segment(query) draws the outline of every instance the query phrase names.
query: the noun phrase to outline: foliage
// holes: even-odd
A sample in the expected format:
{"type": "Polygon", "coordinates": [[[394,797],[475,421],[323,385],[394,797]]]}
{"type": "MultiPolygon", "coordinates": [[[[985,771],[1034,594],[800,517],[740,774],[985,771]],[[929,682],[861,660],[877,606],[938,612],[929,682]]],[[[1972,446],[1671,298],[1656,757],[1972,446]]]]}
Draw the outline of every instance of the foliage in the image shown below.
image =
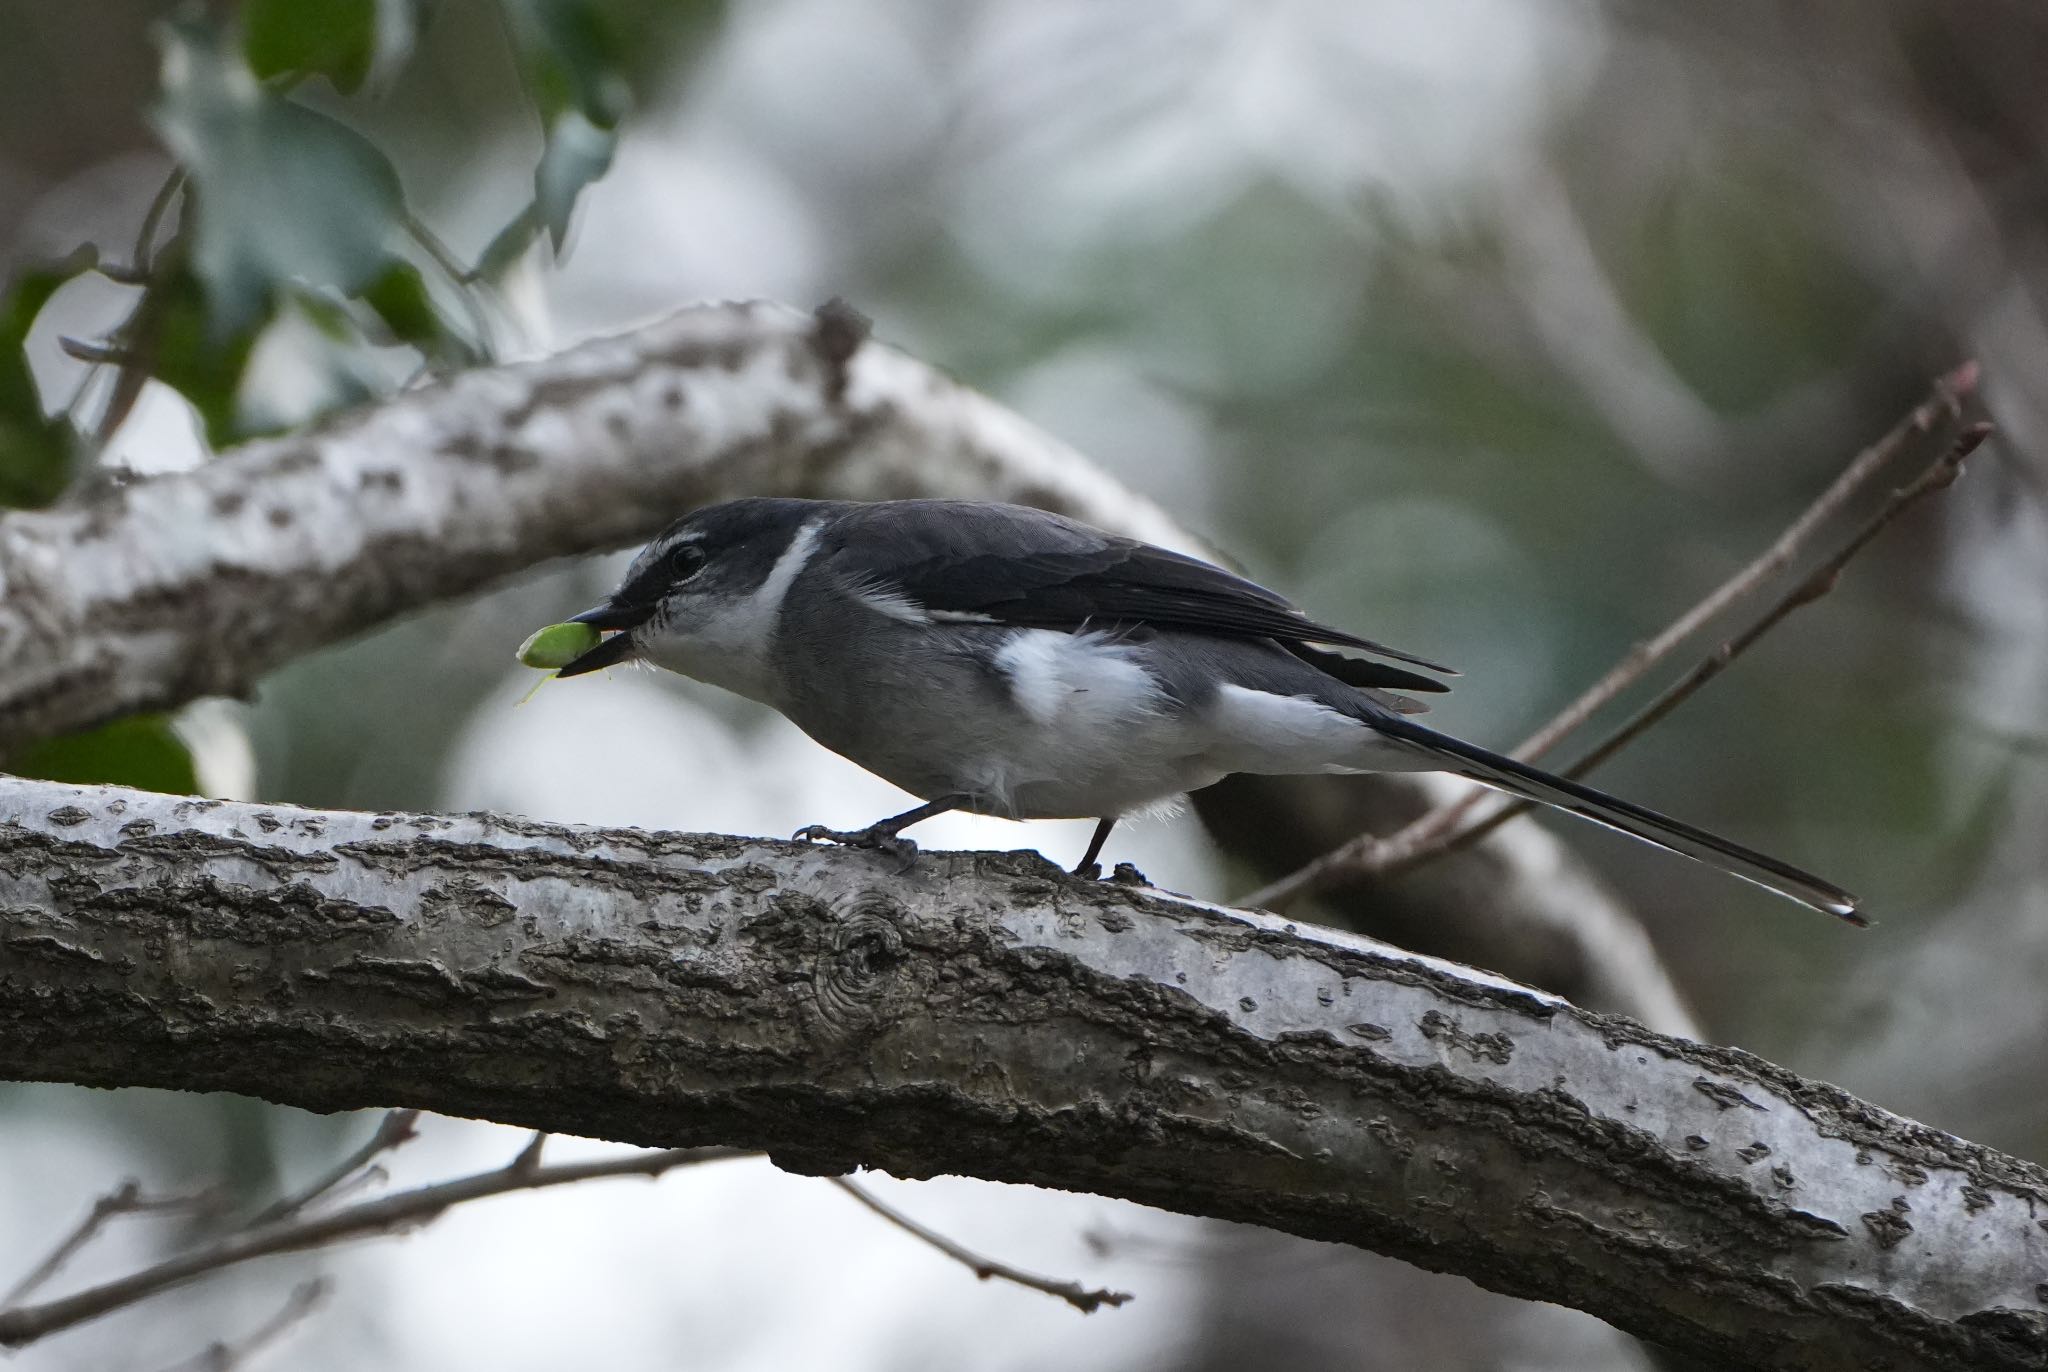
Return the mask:
{"type": "Polygon", "coordinates": [[[152,714],[121,719],[98,728],[30,745],[11,760],[10,771],[23,776],[84,785],[118,784],[169,793],[194,793],[199,789],[194,765],[186,746],[163,716],[152,714]]]}
{"type": "Polygon", "coordinates": [[[68,484],[75,462],[74,434],[68,424],[45,415],[28,363],[24,344],[37,314],[61,285],[95,265],[96,253],[83,247],[63,262],[20,271],[0,299],[0,506],[35,509],[52,503],[68,484]]]}
{"type": "MultiPolygon", "coordinates": [[[[159,26],[160,83],[150,123],[177,163],[125,264],[109,264],[94,247],[18,273],[0,297],[0,508],[38,508],[57,502],[128,413],[147,380],[170,387],[191,405],[209,445],[217,449],[249,436],[262,424],[244,395],[250,364],[267,332],[287,318],[310,322],[325,345],[328,406],[364,397],[377,378],[403,372],[370,360],[393,349],[410,353],[418,369],[468,364],[491,356],[489,289],[527,253],[542,232],[561,255],[580,193],[607,170],[633,97],[612,19],[591,0],[502,0],[502,20],[545,137],[529,198],[470,269],[455,260],[413,212],[395,164],[348,116],[407,64],[428,14],[418,0],[248,0],[233,19],[182,19],[159,26]],[[28,366],[24,343],[46,305],[66,283],[92,270],[136,289],[127,317],[103,340],[66,345],[114,372],[88,434],[74,413],[49,414],[28,366]]],[[[182,792],[195,789],[192,761],[165,719],[149,715],[38,745],[4,761],[13,772],[54,779],[121,783],[182,792]]]]}

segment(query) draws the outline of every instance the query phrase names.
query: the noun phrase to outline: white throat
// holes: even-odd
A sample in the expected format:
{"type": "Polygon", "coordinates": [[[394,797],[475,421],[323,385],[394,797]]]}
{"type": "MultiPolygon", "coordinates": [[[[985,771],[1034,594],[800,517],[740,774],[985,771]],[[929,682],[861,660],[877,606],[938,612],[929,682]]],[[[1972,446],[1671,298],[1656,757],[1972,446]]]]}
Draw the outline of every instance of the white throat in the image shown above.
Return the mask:
{"type": "Polygon", "coordinates": [[[777,703],[771,666],[771,651],[783,604],[791,585],[814,554],[822,521],[814,520],[798,529],[759,587],[750,596],[716,605],[692,604],[683,610],[687,623],[673,618],[665,611],[638,650],[649,663],[772,705],[777,703]]]}

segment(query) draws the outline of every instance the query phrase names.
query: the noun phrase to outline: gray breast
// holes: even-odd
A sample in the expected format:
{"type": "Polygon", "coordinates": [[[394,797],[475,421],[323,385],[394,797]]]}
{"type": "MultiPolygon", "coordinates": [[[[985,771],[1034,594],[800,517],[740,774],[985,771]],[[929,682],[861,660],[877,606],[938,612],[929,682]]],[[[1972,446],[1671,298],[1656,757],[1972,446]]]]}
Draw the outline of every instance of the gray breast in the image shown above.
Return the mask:
{"type": "Polygon", "coordinates": [[[912,624],[875,610],[822,575],[808,571],[798,579],[784,607],[773,646],[783,713],[818,742],[924,799],[974,788],[990,754],[1014,746],[1005,725],[1015,714],[1002,676],[992,665],[994,649],[1008,630],[977,626],[912,624]]]}

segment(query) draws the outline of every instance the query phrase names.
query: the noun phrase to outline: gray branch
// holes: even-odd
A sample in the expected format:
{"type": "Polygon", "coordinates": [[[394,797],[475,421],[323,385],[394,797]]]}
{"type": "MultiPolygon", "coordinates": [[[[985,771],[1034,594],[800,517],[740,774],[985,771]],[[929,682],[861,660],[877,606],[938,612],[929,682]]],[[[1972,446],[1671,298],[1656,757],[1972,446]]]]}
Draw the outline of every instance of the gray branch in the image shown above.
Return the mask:
{"type": "Polygon", "coordinates": [[[400,1105],[653,1145],[759,1147],[791,1170],[829,1175],[868,1165],[915,1178],[948,1172],[1098,1193],[1392,1253],[1498,1290],[1577,1306],[1658,1342],[1722,1365],[1768,1368],[2039,1368],[2048,1357],[2048,1173],[1881,1110],[1744,1054],[1667,1038],[1502,980],[1349,936],[1116,884],[1077,882],[1028,855],[927,854],[909,875],[872,854],[724,837],[568,828],[499,818],[329,813],[0,780],[0,1075],[91,1084],[234,1090],[317,1110],[400,1105]]]}
{"type": "Polygon", "coordinates": [[[244,446],[191,473],[98,487],[82,500],[0,519],[0,748],[205,695],[244,695],[264,673],[300,655],[437,600],[460,596],[546,559],[641,542],[690,506],[738,494],[947,495],[1049,505],[1161,543],[1187,542],[1161,512],[1001,406],[895,350],[866,341],[856,315],[755,303],[696,307],[632,333],[593,342],[540,362],[473,371],[362,410],[327,427],[244,446]]]}
{"type": "MultiPolygon", "coordinates": [[[[1197,551],[1200,543],[1073,451],[1001,406],[898,351],[868,340],[848,313],[755,303],[706,306],[542,361],[475,372],[399,396],[321,429],[245,446],[193,472],[104,488],[55,510],[0,516],[0,748],[148,708],[170,707],[207,694],[245,695],[265,673],[303,654],[437,600],[457,597],[549,558],[641,541],[693,504],[748,493],[875,498],[916,494],[1015,500],[1061,511],[1126,534],[1197,551]]],[[[1547,833],[1526,824],[1403,885],[1397,898],[1343,904],[1347,918],[1400,915],[1390,930],[1404,940],[1479,962],[1672,1032],[1692,1032],[1681,1001],[1632,918],[1547,833]]],[[[1283,845],[1314,833],[1321,852],[1373,823],[1393,827],[1443,796],[1431,777],[1392,776],[1346,785],[1264,782],[1248,810],[1223,789],[1203,798],[1203,814],[1248,861],[1267,870],[1314,856],[1283,845]]]]}

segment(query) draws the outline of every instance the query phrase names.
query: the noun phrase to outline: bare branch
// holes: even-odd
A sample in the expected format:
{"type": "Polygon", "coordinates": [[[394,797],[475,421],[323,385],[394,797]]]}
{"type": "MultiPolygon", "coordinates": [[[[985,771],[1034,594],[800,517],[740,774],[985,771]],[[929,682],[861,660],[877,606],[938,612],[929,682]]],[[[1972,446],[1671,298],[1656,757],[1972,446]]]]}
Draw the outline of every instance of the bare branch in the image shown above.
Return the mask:
{"type": "Polygon", "coordinates": [[[537,1190],[607,1177],[638,1176],[656,1178],[677,1167],[749,1155],[747,1150],[715,1147],[689,1147],[541,1168],[524,1166],[525,1153],[504,1167],[383,1197],[323,1214],[236,1231],[197,1249],[79,1293],[39,1304],[0,1309],[0,1346],[18,1347],[212,1273],[261,1257],[325,1246],[344,1240],[398,1232],[429,1223],[453,1206],[518,1191],[537,1190]]]}
{"type": "Polygon", "coordinates": [[[217,1341],[192,1357],[169,1368],[164,1372],[231,1372],[247,1363],[306,1319],[328,1296],[332,1288],[331,1282],[323,1277],[309,1280],[295,1287],[280,1310],[263,1324],[236,1342],[217,1341]]]}
{"type": "MultiPolygon", "coordinates": [[[[1936,380],[1929,396],[1879,440],[1858,454],[1832,484],[1762,553],[1657,634],[1632,646],[1614,667],[1513,750],[1522,760],[1537,760],[1720,615],[1754,595],[1803,556],[1819,532],[1918,439],[1955,420],[1980,383],[1978,364],[1968,361],[1936,380]]],[[[1458,802],[1436,808],[1386,837],[1364,834],[1244,896],[1246,905],[1279,910],[1345,876],[1391,873],[1412,868],[1449,847],[1464,820],[1476,807],[1493,799],[1489,793],[1468,791],[1458,802]]],[[[1524,802],[1500,802],[1488,821],[1467,831],[1481,835],[1533,807],[1524,802]]],[[[1721,670],[1717,669],[1668,692],[1658,718],[1721,670]]],[[[1721,663],[1722,667],[1785,615],[1775,611],[1721,663]]],[[[1575,777],[1636,736],[1634,731],[1598,755],[1564,774],[1575,777]]],[[[1877,531],[1873,529],[1856,537],[1834,565],[1837,571],[1877,531]]],[[[1879,529],[1897,513],[1889,507],[1877,517],[1879,529]]],[[[1725,643],[1710,656],[1718,657],[1729,647],[1725,643]]]]}
{"type": "Polygon", "coordinates": [[[131,257],[131,265],[136,272],[146,278],[154,273],[158,247],[157,241],[162,224],[185,187],[188,177],[182,167],[172,169],[154,195],[141,223],[131,257]]]}
{"type": "Polygon", "coordinates": [[[124,364],[130,357],[129,350],[118,344],[103,340],[98,341],[60,335],[57,341],[61,350],[74,359],[93,364],[124,364]]]}
{"type": "MultiPolygon", "coordinates": [[[[1991,425],[1982,423],[1966,427],[1940,457],[1915,480],[1893,491],[1883,506],[1833,555],[1785,593],[1750,627],[1718,645],[1687,673],[1612,732],[1562,774],[1574,778],[1584,776],[1647,731],[1708,682],[1792,612],[1828,594],[1853,556],[1897,517],[1925,497],[1953,484],[1965,459],[1994,431],[1991,425]]],[[[1481,838],[1500,825],[1531,808],[1526,802],[1511,802],[1482,821],[1457,832],[1438,836],[1408,852],[1382,852],[1379,869],[1389,873],[1419,864],[1481,838]]]]}
{"type": "MultiPolygon", "coordinates": [[[[1716,1365],[1813,1369],[2030,1368],[2048,1354],[2037,1304],[2048,1174],[1736,1052],[1660,1036],[1502,980],[1354,937],[1112,883],[1079,882],[1029,854],[926,853],[910,874],[877,854],[735,838],[588,829],[485,816],[356,815],[0,779],[0,1076],[238,1091],[322,1111],[384,1102],[629,1143],[764,1149],[783,1169],[837,1177],[864,1165],[908,1177],[950,1173],[1093,1192],[1382,1251],[1513,1294],[1570,1304],[1716,1365]]],[[[238,1234],[115,1287],[0,1315],[0,1339],[19,1339],[246,1257],[422,1219],[460,1198],[528,1185],[514,1163],[495,1172],[238,1234]]]]}
{"type": "Polygon", "coordinates": [[[383,1153],[395,1149],[417,1136],[416,1126],[420,1113],[416,1110],[393,1110],[385,1114],[373,1134],[364,1144],[302,1190],[277,1200],[250,1217],[243,1228],[256,1228],[288,1218],[347,1181],[383,1153]]]}
{"type": "Polygon", "coordinates": [[[39,1263],[0,1298],[0,1309],[14,1304],[52,1278],[116,1216],[142,1214],[159,1215],[197,1212],[219,1204],[221,1194],[214,1188],[190,1194],[159,1197],[144,1197],[136,1180],[129,1179],[96,1200],[81,1223],[52,1249],[39,1263]]]}
{"type": "Polygon", "coordinates": [[[976,1253],[924,1225],[886,1203],[847,1176],[826,1179],[886,1221],[967,1268],[980,1280],[996,1278],[1057,1297],[1087,1315],[1104,1306],[1117,1307],[1132,1299],[1129,1293],[1082,1286],[1079,1282],[1039,1276],[976,1253]]]}

